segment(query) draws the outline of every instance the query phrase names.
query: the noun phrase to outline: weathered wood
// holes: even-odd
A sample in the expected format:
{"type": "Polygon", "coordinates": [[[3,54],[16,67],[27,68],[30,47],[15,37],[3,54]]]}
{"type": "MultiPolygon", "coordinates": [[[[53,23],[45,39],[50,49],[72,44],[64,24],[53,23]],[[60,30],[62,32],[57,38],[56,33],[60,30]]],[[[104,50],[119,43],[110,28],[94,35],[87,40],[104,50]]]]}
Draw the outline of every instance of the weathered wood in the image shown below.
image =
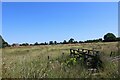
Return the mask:
{"type": "Polygon", "coordinates": [[[84,49],[70,49],[70,55],[72,55],[72,57],[76,57],[76,59],[80,60],[79,59],[79,58],[83,58],[85,64],[89,67],[90,66],[92,68],[97,68],[97,64],[98,65],[102,63],[100,59],[99,58],[99,51],[92,50],[84,49]],[[89,66],[86,64],[91,64],[89,66]],[[78,56],[76,56],[76,55],[77,55],[78,56]]]}
{"type": "Polygon", "coordinates": [[[49,61],[49,57],[48,55],[48,59],[49,61]]]}
{"type": "Polygon", "coordinates": [[[98,51],[91,50],[86,49],[82,49],[82,51],[79,50],[81,49],[76,50],[74,49],[70,49],[70,55],[81,55],[79,54],[84,55],[86,55],[92,57],[96,57],[93,55],[98,53],[98,51]],[[84,50],[87,50],[87,52],[84,52],[84,50]],[[93,54],[90,54],[91,51],[92,51],[93,54]]]}
{"type": "Polygon", "coordinates": [[[110,57],[112,56],[112,52],[111,50],[110,57]]]}

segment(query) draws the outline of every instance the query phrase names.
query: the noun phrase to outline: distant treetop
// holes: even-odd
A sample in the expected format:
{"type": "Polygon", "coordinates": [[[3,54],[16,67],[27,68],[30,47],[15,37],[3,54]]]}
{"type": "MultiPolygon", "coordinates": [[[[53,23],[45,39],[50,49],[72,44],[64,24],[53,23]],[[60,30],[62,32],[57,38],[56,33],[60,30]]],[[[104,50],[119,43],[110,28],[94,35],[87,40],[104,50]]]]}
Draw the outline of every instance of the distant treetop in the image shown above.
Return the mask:
{"type": "Polygon", "coordinates": [[[104,41],[108,42],[115,41],[116,40],[116,36],[112,33],[108,33],[104,35],[104,41]]]}

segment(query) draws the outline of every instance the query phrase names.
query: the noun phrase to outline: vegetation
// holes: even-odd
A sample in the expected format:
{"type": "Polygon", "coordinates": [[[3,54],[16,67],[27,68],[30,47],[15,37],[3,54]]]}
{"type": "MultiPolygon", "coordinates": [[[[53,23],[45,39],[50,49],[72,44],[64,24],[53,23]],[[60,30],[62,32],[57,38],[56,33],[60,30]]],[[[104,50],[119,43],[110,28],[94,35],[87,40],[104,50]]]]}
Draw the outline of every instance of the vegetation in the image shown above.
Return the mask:
{"type": "Polygon", "coordinates": [[[11,47],[3,48],[3,57],[2,67],[3,65],[2,73],[2,77],[5,78],[100,78],[98,79],[105,78],[116,78],[119,76],[118,71],[118,61],[116,60],[112,61],[111,57],[117,56],[118,46],[117,42],[101,42],[97,43],[92,43],[74,44],[55,45],[48,45],[34,46],[16,47],[11,47]],[[76,58],[70,58],[69,56],[70,52],[68,51],[72,48],[76,48],[76,49],[80,48],[84,48],[89,49],[95,48],[101,52],[100,56],[103,63],[103,70],[100,69],[96,72],[92,72],[86,68],[84,67],[84,63],[82,63],[82,59],[79,61],[78,62],[76,58]],[[115,53],[115,55],[110,56],[111,51],[115,53]]]}
{"type": "Polygon", "coordinates": [[[0,46],[4,49],[0,49],[1,54],[0,57],[2,54],[2,70],[0,67],[0,71],[2,71],[2,77],[5,78],[100,78],[98,79],[105,78],[116,78],[120,77],[118,71],[118,60],[116,59],[114,59],[114,57],[119,56],[119,50],[120,44],[119,46],[118,41],[120,41],[120,37],[116,37],[115,35],[111,33],[108,33],[104,35],[104,40],[102,40],[102,38],[92,40],[82,41],[76,41],[72,38],[71,37],[68,41],[66,40],[62,41],[64,42],[50,41],[48,42],[50,43],[45,42],[43,43],[39,43],[37,42],[33,44],[24,43],[19,46],[17,46],[19,44],[13,44],[10,46],[16,46],[18,47],[9,47],[9,44],[3,40],[4,39],[0,36],[1,43],[0,46]],[[93,70],[89,70],[84,63],[82,58],[79,58],[79,60],[76,58],[70,57],[70,53],[69,50],[74,48],[76,49],[80,48],[93,49],[100,51],[100,59],[102,60],[102,64],[101,62],[103,68],[98,68],[98,70],[94,72],[93,70]],[[58,44],[63,44],[61,45],[56,45],[58,44]]]}
{"type": "MultiPolygon", "coordinates": [[[[105,34],[103,38],[105,39],[103,40],[102,38],[90,40],[82,41],[76,41],[72,38],[71,37],[68,41],[66,40],[62,41],[64,42],[51,41],[50,40],[48,44],[47,42],[41,43],[35,42],[34,44],[24,43],[18,45],[21,46],[30,46],[43,45],[51,45],[64,44],[73,44],[82,43],[86,43],[99,42],[107,42],[120,41],[120,37],[116,37],[113,33],[109,33],[105,34]]],[[[6,42],[3,40],[2,36],[0,36],[0,48],[9,47],[10,45],[6,42]]],[[[10,46],[15,46],[19,44],[14,43],[10,46]]]]}
{"type": "Polygon", "coordinates": [[[104,41],[108,42],[115,41],[116,40],[116,36],[112,33],[106,33],[108,34],[104,35],[104,41]]]}
{"type": "MultiPolygon", "coordinates": [[[[28,46],[30,44],[26,43],[22,43],[24,44],[20,44],[20,46],[28,46]]],[[[12,44],[12,46],[15,46],[17,44],[12,44]]]]}
{"type": "Polygon", "coordinates": [[[3,39],[1,35],[0,36],[0,48],[3,48],[9,46],[7,42],[3,39]]]}
{"type": "Polygon", "coordinates": [[[74,43],[74,39],[72,38],[67,42],[70,43],[74,43]]]}
{"type": "MultiPolygon", "coordinates": [[[[120,41],[120,37],[116,37],[113,33],[108,33],[104,35],[103,40],[102,38],[90,40],[82,41],[75,41],[75,39],[74,38],[70,38],[67,42],[67,40],[65,40],[62,42],[53,41],[49,41],[47,44],[47,42],[41,43],[35,42],[34,44],[30,44],[26,43],[20,44],[20,46],[27,46],[31,45],[29,46],[43,45],[51,45],[64,44],[71,44],[84,43],[91,43],[96,42],[94,43],[99,42],[107,42],[120,41]]],[[[13,43],[12,46],[13,46],[17,45],[13,43]]],[[[7,43],[3,43],[5,44],[7,43]]],[[[8,45],[6,45],[6,46],[7,46],[8,45]]]]}

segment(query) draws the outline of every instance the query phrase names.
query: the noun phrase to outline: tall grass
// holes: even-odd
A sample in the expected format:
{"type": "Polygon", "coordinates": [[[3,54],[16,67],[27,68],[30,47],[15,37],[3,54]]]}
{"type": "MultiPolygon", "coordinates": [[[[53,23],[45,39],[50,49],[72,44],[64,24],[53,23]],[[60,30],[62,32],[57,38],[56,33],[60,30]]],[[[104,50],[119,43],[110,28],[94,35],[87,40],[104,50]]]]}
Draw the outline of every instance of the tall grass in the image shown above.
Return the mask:
{"type": "Polygon", "coordinates": [[[115,42],[111,43],[96,43],[78,44],[59,45],[54,45],[38,46],[26,47],[8,48],[4,48],[2,54],[2,77],[5,78],[111,78],[109,77],[113,78],[118,76],[118,63],[117,61],[111,62],[113,61],[108,61],[110,57],[109,55],[111,51],[115,51],[113,52],[117,53],[117,43],[115,42]],[[67,61],[69,61],[70,60],[69,55],[69,49],[72,48],[89,48],[87,49],[97,48],[95,49],[101,51],[101,58],[103,62],[104,71],[100,69],[99,72],[95,73],[92,73],[87,70],[83,65],[82,62],[78,62],[74,65],[66,65],[67,61]],[[63,52],[64,54],[64,55],[62,54],[63,52]],[[49,55],[49,60],[48,58],[49,55]]]}

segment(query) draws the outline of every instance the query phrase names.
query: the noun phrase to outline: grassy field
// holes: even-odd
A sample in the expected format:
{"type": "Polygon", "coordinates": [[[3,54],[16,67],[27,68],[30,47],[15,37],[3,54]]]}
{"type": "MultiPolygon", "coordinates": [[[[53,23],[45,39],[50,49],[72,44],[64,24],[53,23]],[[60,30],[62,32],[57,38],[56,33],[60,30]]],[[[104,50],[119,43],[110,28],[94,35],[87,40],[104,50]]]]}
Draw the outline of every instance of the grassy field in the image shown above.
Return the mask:
{"type": "Polygon", "coordinates": [[[35,46],[17,47],[7,47],[9,48],[0,49],[0,51],[2,50],[2,77],[5,78],[114,78],[118,77],[118,61],[116,60],[112,61],[109,55],[110,55],[111,50],[112,51],[116,54],[112,56],[116,56],[119,55],[118,52],[118,43],[116,42],[112,42],[110,43],[86,43],[78,44],[54,45],[35,46]],[[67,61],[69,61],[70,60],[69,55],[70,54],[69,49],[71,48],[83,48],[90,49],[95,48],[95,49],[100,51],[101,53],[101,59],[103,62],[103,64],[104,70],[99,70],[98,72],[94,73],[92,73],[85,68],[82,63],[78,62],[73,65],[66,65],[67,61]],[[48,57],[49,55],[49,59],[48,61],[48,57]],[[64,55],[62,54],[63,52],[64,54],[64,55]]]}

